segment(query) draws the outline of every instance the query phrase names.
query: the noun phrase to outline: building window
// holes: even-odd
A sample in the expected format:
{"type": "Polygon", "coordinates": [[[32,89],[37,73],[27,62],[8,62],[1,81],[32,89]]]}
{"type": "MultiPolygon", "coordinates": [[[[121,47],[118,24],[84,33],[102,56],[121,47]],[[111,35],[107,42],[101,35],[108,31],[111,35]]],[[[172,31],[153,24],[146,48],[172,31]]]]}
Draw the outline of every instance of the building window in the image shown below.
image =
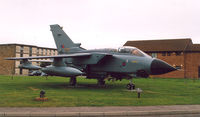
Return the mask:
{"type": "Polygon", "coordinates": [[[20,48],[20,57],[23,57],[23,53],[24,47],[22,45],[20,48]]]}
{"type": "Polygon", "coordinates": [[[20,52],[22,52],[23,54],[24,46],[21,46],[20,48],[20,52]]]}
{"type": "Polygon", "coordinates": [[[32,47],[29,47],[29,56],[32,56],[32,47]]]}
{"type": "Polygon", "coordinates": [[[39,56],[39,48],[37,48],[37,56],[39,56]]]}
{"type": "Polygon", "coordinates": [[[169,52],[168,51],[167,56],[171,56],[171,52],[169,52]]]}
{"type": "Polygon", "coordinates": [[[152,57],[155,58],[157,58],[157,53],[152,53],[152,57]]]}
{"type": "Polygon", "coordinates": [[[176,69],[181,69],[181,66],[175,66],[176,69]]]}
{"type": "Polygon", "coordinates": [[[175,52],[176,54],[176,56],[180,56],[181,54],[181,52],[175,52]]]}
{"type": "Polygon", "coordinates": [[[55,55],[55,50],[53,50],[53,55],[55,55]]]}
{"type": "Polygon", "coordinates": [[[163,51],[162,56],[166,56],[166,52],[164,52],[163,51]]]}
{"type": "Polygon", "coordinates": [[[41,55],[43,55],[43,49],[41,49],[41,55]]]}
{"type": "Polygon", "coordinates": [[[45,55],[47,55],[47,49],[45,49],[45,55]]]}
{"type": "Polygon", "coordinates": [[[18,74],[22,75],[23,73],[23,69],[21,67],[19,72],[21,72],[18,74]]]}
{"type": "MultiPolygon", "coordinates": [[[[23,71],[23,69],[21,68],[19,68],[19,74],[22,75],[23,71]]],[[[21,62],[20,60],[20,65],[23,64],[22,60],[21,62]]],[[[22,55],[23,55],[23,54],[22,53],[22,55]]],[[[21,55],[20,54],[20,56],[21,56],[21,55]]]]}
{"type": "Polygon", "coordinates": [[[51,50],[49,50],[49,54],[51,57],[51,50]]]}

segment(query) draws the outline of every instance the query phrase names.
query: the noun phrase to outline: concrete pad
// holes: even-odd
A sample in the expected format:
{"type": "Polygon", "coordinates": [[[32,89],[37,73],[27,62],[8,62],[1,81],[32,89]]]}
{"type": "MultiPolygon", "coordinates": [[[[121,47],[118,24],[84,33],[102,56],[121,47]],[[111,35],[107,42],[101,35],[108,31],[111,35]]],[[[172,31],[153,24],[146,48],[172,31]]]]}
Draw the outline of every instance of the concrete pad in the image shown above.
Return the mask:
{"type": "Polygon", "coordinates": [[[34,117],[38,116],[45,117],[63,117],[61,116],[70,117],[78,117],[83,116],[81,117],[91,116],[95,116],[99,117],[106,116],[113,116],[111,117],[120,116],[163,116],[168,115],[170,116],[177,115],[175,116],[193,114],[200,115],[200,105],[175,105],[173,106],[142,106],[136,107],[138,106],[116,107],[19,107],[21,108],[15,107],[0,107],[0,117],[6,117],[4,116],[11,117],[34,117]]]}
{"type": "Polygon", "coordinates": [[[0,112],[0,117],[4,117],[5,113],[4,112],[0,112]]]}
{"type": "Polygon", "coordinates": [[[144,116],[142,115],[147,115],[149,114],[143,111],[127,111],[126,114],[128,116],[142,116],[140,115],[144,116]]]}
{"type": "Polygon", "coordinates": [[[91,117],[93,116],[98,117],[103,117],[104,115],[104,113],[102,112],[80,112],[80,117],[91,117]]]}
{"type": "Polygon", "coordinates": [[[104,116],[127,116],[127,113],[123,111],[119,112],[113,112],[115,111],[111,112],[104,112],[104,116]]]}
{"type": "Polygon", "coordinates": [[[31,112],[30,115],[30,117],[55,117],[57,115],[55,113],[51,112],[31,112]]]}
{"type": "MultiPolygon", "coordinates": [[[[184,110],[160,110],[158,111],[148,111],[148,113],[147,111],[148,115],[173,115],[186,114],[197,114],[196,110],[195,113],[189,110],[188,111],[184,110]]],[[[200,113],[200,112],[199,111],[199,113],[200,113]]]]}
{"type": "Polygon", "coordinates": [[[30,117],[30,113],[28,112],[5,112],[4,116],[7,117],[30,117]]]}
{"type": "Polygon", "coordinates": [[[79,117],[80,115],[80,113],[78,112],[56,112],[56,113],[55,117],[79,117]]]}

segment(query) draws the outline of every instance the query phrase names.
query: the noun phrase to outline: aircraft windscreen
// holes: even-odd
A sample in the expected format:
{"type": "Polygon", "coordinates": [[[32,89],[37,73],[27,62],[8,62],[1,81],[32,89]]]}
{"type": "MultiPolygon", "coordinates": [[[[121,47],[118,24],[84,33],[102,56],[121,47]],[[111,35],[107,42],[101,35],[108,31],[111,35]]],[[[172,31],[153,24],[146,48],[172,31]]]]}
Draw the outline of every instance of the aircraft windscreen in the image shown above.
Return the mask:
{"type": "Polygon", "coordinates": [[[126,53],[131,54],[137,56],[145,56],[143,52],[138,49],[134,47],[122,47],[118,49],[118,52],[121,53],[126,53]]]}

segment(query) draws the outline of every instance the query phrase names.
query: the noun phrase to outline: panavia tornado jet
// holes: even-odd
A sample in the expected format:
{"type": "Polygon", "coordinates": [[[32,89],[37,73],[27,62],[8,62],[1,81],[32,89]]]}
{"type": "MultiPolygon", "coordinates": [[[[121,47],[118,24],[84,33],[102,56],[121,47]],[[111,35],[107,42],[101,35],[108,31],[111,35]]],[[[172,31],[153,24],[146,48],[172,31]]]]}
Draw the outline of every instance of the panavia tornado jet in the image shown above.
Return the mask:
{"type": "Polygon", "coordinates": [[[129,79],[131,83],[127,84],[127,89],[134,89],[135,85],[131,82],[133,77],[147,77],[150,75],[156,75],[163,74],[177,70],[167,63],[159,59],[153,58],[142,51],[135,47],[128,47],[124,46],[117,49],[101,49],[87,50],[81,47],[79,43],[74,43],[63,30],[61,26],[57,25],[50,25],[51,30],[57,47],[58,55],[52,56],[45,56],[25,57],[21,57],[5,58],[8,60],[21,60],[23,64],[19,67],[29,69],[39,69],[46,74],[56,76],[70,77],[70,85],[76,85],[76,77],[82,75],[89,79],[98,79],[98,85],[105,85],[105,79],[112,78],[118,80],[125,79],[129,79]],[[52,59],[52,65],[46,67],[42,67],[34,66],[29,62],[29,59],[52,59]]]}

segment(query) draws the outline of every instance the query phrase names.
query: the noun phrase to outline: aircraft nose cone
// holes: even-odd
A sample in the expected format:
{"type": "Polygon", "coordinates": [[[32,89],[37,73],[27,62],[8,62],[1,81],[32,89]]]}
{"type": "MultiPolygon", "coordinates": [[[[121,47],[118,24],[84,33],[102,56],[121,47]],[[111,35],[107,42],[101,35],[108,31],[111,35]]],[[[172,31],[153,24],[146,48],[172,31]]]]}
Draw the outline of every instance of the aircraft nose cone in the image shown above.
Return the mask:
{"type": "Polygon", "coordinates": [[[154,59],[151,64],[151,74],[154,75],[158,75],[166,73],[177,70],[177,69],[173,67],[167,63],[163,61],[158,59],[154,59]]]}

